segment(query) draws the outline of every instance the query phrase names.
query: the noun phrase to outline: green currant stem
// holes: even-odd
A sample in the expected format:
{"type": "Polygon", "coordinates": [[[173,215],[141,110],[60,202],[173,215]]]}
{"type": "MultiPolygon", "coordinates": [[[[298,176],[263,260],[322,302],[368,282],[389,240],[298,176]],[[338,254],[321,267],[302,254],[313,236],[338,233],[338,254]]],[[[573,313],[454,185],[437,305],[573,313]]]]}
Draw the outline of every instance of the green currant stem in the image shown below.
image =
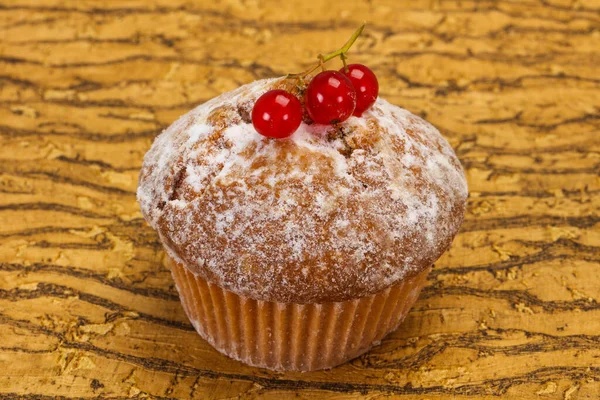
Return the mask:
{"type": "Polygon", "coordinates": [[[350,48],[362,32],[366,24],[367,23],[363,23],[354,33],[342,48],[339,49],[322,57],[323,62],[326,62],[338,56],[342,56],[345,57],[345,54],[350,48]]]}
{"type": "Polygon", "coordinates": [[[345,53],[342,53],[340,56],[341,59],[343,63],[343,68],[346,73],[349,71],[347,64],[347,57],[345,53]]]}
{"type": "Polygon", "coordinates": [[[325,71],[324,63],[324,59],[322,55],[319,55],[319,65],[322,71],[325,71]]]}
{"type": "Polygon", "coordinates": [[[320,67],[324,70],[324,63],[336,57],[340,57],[344,65],[345,70],[347,71],[346,54],[351,47],[362,32],[366,24],[367,23],[363,23],[353,34],[343,47],[335,51],[325,55],[318,55],[319,62],[315,65],[311,67],[306,71],[301,73],[295,74],[288,74],[286,78],[300,78],[305,77],[313,72],[320,67]]]}

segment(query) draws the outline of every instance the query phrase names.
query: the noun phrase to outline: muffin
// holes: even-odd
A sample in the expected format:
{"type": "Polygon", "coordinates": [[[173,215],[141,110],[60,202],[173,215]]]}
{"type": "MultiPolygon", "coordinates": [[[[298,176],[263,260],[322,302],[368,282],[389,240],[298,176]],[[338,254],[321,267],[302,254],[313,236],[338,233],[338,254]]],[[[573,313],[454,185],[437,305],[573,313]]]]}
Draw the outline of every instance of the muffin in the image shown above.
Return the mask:
{"type": "Polygon", "coordinates": [[[435,128],[421,118],[380,98],[359,117],[353,116],[336,125],[311,124],[306,115],[296,132],[287,139],[275,140],[257,134],[250,117],[255,100],[270,89],[282,88],[302,98],[301,89],[287,78],[259,80],[212,99],[184,115],[157,137],[144,159],[139,181],[138,197],[145,220],[158,232],[186,314],[200,335],[222,353],[247,364],[277,370],[305,371],[330,368],[356,357],[370,349],[402,322],[425,284],[430,267],[450,245],[463,220],[467,191],[463,170],[451,147],[435,128]]]}

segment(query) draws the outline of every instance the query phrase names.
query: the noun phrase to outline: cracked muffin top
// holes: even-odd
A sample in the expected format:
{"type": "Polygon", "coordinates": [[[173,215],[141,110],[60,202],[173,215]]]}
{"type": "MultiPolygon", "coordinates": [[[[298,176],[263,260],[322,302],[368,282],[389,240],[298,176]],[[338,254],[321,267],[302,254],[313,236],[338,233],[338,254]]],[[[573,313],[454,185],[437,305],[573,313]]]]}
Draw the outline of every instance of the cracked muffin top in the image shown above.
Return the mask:
{"type": "Polygon", "coordinates": [[[419,117],[379,98],[371,109],[336,126],[303,123],[291,137],[279,141],[258,135],[249,119],[254,101],[267,90],[284,87],[301,98],[300,89],[284,78],[257,81],[215,98],[187,113],[158,136],[145,157],[139,180],[138,197],[144,217],[157,232],[171,257],[205,279],[237,294],[259,300],[301,303],[340,301],[358,298],[378,292],[430,266],[449,246],[462,223],[467,195],[467,187],[462,168],[451,147],[434,127],[419,117]]]}

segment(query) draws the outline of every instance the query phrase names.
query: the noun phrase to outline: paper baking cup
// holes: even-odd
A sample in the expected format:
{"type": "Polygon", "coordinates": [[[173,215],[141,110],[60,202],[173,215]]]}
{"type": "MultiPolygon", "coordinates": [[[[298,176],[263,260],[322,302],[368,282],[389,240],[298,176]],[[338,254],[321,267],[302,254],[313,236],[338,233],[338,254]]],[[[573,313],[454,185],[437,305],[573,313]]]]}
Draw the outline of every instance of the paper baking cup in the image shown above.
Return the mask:
{"type": "Polygon", "coordinates": [[[182,265],[169,258],[169,263],[185,312],[198,333],[220,352],[232,358],[253,366],[277,370],[307,371],[330,368],[352,359],[366,352],[400,324],[416,300],[425,283],[429,268],[415,276],[407,279],[377,294],[349,301],[308,304],[285,303],[256,300],[238,295],[223,289],[190,272],[182,265]]]}

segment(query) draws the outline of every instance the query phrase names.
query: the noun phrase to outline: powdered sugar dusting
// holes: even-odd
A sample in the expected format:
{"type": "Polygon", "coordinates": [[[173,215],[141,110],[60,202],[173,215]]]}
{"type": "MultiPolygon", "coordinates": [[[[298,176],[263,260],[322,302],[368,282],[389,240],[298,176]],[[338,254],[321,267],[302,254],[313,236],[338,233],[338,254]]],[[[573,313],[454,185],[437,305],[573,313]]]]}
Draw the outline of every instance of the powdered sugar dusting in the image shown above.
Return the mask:
{"type": "Polygon", "coordinates": [[[467,192],[467,188],[462,169],[452,149],[435,128],[420,118],[381,99],[360,118],[352,117],[338,127],[302,124],[296,133],[286,140],[272,140],[259,135],[250,123],[245,123],[233,110],[250,103],[279,81],[263,79],[207,102],[182,117],[158,137],[145,158],[138,190],[138,196],[144,216],[159,233],[170,254],[206,279],[236,293],[256,299],[292,302],[338,301],[368,295],[386,288],[407,275],[413,275],[427,267],[447,248],[462,222],[467,192]],[[228,115],[223,126],[211,122],[209,117],[217,108],[228,115]]]}

